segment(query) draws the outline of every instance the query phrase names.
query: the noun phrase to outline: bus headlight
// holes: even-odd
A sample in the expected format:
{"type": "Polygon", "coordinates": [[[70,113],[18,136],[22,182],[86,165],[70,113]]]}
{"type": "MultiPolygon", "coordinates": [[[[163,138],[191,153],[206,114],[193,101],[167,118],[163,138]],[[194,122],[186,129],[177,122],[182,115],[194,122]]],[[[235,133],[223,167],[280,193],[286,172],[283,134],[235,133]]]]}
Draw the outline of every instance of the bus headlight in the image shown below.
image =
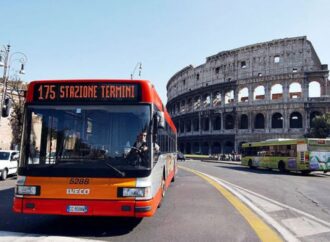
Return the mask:
{"type": "Polygon", "coordinates": [[[118,196],[121,197],[149,197],[151,193],[151,188],[149,187],[134,187],[132,188],[119,188],[118,191],[118,196]]]}
{"type": "Polygon", "coordinates": [[[40,193],[40,187],[38,186],[20,186],[20,185],[16,187],[16,194],[19,195],[39,195],[40,193]]]}

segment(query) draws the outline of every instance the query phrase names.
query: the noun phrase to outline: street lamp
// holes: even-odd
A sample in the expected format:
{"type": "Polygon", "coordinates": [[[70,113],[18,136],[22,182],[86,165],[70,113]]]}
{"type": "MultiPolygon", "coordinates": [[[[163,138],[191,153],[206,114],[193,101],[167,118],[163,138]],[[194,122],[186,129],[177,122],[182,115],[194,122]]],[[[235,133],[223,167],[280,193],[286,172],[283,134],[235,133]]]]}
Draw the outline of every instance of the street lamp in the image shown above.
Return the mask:
{"type": "Polygon", "coordinates": [[[137,68],[139,68],[139,78],[141,76],[142,66],[142,62],[138,62],[134,68],[130,76],[131,78],[131,80],[133,80],[135,72],[136,72],[137,68]]]}
{"type": "Polygon", "coordinates": [[[3,46],[0,50],[0,67],[4,67],[2,82],[3,86],[2,91],[2,97],[0,103],[0,121],[3,115],[4,115],[3,110],[4,105],[6,105],[6,109],[8,109],[9,100],[7,98],[6,100],[7,92],[7,84],[8,82],[11,65],[12,61],[18,61],[21,63],[21,67],[19,73],[20,74],[25,74],[25,72],[24,67],[27,61],[27,57],[24,53],[20,52],[15,52],[11,54],[10,53],[10,47],[12,47],[8,44],[7,46],[3,46]],[[17,57],[15,56],[19,57],[17,59],[13,59],[13,57],[17,57]]]}

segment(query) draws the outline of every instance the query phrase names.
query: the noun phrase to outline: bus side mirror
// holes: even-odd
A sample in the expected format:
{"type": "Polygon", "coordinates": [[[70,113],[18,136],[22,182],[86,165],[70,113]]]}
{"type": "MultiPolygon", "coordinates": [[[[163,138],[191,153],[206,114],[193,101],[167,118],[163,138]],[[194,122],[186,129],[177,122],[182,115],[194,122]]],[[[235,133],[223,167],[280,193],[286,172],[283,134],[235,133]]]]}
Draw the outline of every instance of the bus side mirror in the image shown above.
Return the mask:
{"type": "Polygon", "coordinates": [[[2,117],[8,117],[10,113],[11,106],[12,104],[10,99],[9,98],[5,98],[2,109],[2,117]]]}
{"type": "Polygon", "coordinates": [[[157,120],[157,127],[163,129],[165,129],[165,121],[164,112],[159,111],[158,110],[156,114],[157,120]]]}

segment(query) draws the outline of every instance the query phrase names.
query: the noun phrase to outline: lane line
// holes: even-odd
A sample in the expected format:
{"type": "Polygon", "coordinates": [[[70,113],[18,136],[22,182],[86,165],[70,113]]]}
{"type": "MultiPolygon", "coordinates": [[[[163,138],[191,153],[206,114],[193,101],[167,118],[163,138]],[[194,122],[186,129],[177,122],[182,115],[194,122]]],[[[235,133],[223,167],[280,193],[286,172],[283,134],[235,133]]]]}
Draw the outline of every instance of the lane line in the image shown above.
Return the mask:
{"type": "MultiPolygon", "coordinates": [[[[178,166],[182,169],[191,172],[204,179],[213,186],[233,205],[235,209],[239,211],[240,213],[246,220],[262,241],[273,241],[271,242],[283,241],[281,237],[269,226],[258,216],[249,208],[236,197],[237,195],[234,196],[232,191],[229,192],[228,187],[227,189],[213,178],[208,175],[192,169],[180,166],[178,166]]],[[[289,241],[298,241],[293,235],[289,241]]]]}
{"type": "Polygon", "coordinates": [[[90,242],[101,241],[99,240],[80,238],[69,237],[59,236],[51,236],[36,234],[30,234],[26,233],[14,232],[0,231],[0,242],[31,242],[29,241],[38,242],[90,242]]]}
{"type": "Polygon", "coordinates": [[[284,208],[266,200],[254,195],[242,190],[239,190],[240,193],[245,197],[252,201],[252,203],[258,205],[256,206],[263,208],[261,209],[268,213],[276,212],[285,210],[285,208],[284,208]]]}

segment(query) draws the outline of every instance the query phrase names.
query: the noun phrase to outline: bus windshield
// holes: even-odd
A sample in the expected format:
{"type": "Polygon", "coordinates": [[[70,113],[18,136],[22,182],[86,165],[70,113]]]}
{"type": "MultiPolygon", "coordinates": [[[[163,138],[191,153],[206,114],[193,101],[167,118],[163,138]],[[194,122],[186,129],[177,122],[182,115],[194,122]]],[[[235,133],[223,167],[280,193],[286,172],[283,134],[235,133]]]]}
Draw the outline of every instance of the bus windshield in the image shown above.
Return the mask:
{"type": "MultiPolygon", "coordinates": [[[[25,160],[21,160],[21,167],[50,167],[91,168],[111,169],[120,174],[124,169],[132,169],[132,167],[149,168],[151,164],[150,160],[150,149],[145,149],[143,154],[134,148],[134,144],[141,133],[148,133],[150,125],[150,105],[111,105],[59,106],[27,106],[26,115],[25,141],[23,146],[26,153],[25,160]]],[[[151,147],[149,134],[145,141],[146,145],[151,147]]]]}

